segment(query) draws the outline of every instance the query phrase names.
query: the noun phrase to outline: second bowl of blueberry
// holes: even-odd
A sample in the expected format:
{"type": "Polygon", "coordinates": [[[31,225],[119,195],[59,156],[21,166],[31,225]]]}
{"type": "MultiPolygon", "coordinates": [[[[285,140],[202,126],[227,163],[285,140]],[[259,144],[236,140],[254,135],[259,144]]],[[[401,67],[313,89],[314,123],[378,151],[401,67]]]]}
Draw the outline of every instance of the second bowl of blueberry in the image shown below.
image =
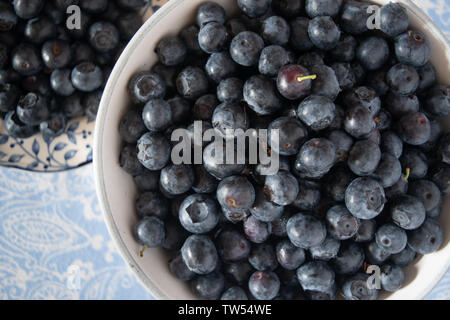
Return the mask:
{"type": "Polygon", "coordinates": [[[450,219],[448,198],[450,182],[450,46],[444,35],[422,11],[410,1],[278,0],[171,0],[146,22],[125,49],[111,74],[101,101],[95,132],[94,161],[97,190],[109,229],[124,258],[151,293],[158,299],[220,299],[224,300],[323,299],[372,300],[379,299],[423,299],[448,269],[450,260],[450,219]]]}

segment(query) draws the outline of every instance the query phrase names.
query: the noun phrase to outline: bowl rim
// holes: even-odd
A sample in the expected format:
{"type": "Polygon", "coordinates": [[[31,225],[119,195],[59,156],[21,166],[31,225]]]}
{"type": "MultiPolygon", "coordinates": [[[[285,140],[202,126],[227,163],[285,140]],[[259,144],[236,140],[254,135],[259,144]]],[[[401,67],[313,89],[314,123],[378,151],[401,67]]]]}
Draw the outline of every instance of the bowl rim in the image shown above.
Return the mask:
{"type": "MultiPolygon", "coordinates": [[[[149,31],[157,25],[159,21],[168,15],[182,3],[189,0],[170,0],[150,17],[141,27],[126,46],[115,65],[104,89],[99,108],[94,133],[93,161],[95,184],[100,207],[102,211],[109,232],[122,257],[126,262],[136,276],[138,280],[150,293],[155,299],[170,299],[145,273],[139,266],[135,259],[135,257],[128,248],[121,237],[109,204],[104,178],[104,173],[102,169],[103,157],[101,145],[102,145],[103,133],[105,128],[107,111],[116,84],[130,56],[149,31]]],[[[450,57],[450,41],[431,18],[419,7],[412,0],[398,0],[397,2],[405,4],[419,19],[425,21],[437,40],[444,45],[446,55],[450,57]]],[[[436,274],[423,290],[416,295],[416,299],[424,299],[432,290],[447,272],[450,267],[450,261],[447,261],[441,272],[436,274]]],[[[368,0],[370,1],[377,2],[377,0],[368,0]]]]}

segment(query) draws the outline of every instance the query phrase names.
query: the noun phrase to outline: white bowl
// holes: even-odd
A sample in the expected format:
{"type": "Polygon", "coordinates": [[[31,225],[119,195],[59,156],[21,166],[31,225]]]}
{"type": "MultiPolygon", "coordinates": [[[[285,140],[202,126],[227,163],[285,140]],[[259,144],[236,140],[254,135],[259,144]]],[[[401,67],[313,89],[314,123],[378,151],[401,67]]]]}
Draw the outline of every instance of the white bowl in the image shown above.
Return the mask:
{"type": "MultiPolygon", "coordinates": [[[[171,0],[152,16],[140,29],[128,45],[115,66],[104,91],[96,123],[94,151],[94,166],[97,191],[102,209],[110,232],[123,257],[139,279],[156,299],[193,299],[194,297],[185,283],[174,278],[170,273],[168,267],[168,258],[162,249],[151,249],[146,251],[144,257],[139,256],[139,246],[133,238],[133,227],[137,221],[135,210],[135,202],[137,191],[132,177],[121,169],[118,161],[122,143],[118,130],[120,120],[130,106],[127,90],[127,83],[131,76],[138,71],[149,69],[158,61],[154,49],[160,39],[169,34],[176,34],[184,27],[193,23],[196,9],[204,0],[171,0]]],[[[407,283],[401,290],[382,298],[393,299],[421,299],[426,296],[448,270],[450,262],[450,200],[446,199],[441,220],[445,233],[444,245],[439,251],[422,257],[406,269],[407,283]]],[[[439,83],[450,84],[450,46],[446,38],[425,13],[409,0],[398,1],[408,9],[411,27],[424,32],[432,46],[432,62],[437,68],[439,83]]],[[[237,12],[235,0],[213,0],[225,7],[228,14],[237,12]]],[[[375,4],[386,4],[389,0],[374,0],[375,4]]],[[[446,124],[447,129],[450,128],[450,119],[446,124]]]]}

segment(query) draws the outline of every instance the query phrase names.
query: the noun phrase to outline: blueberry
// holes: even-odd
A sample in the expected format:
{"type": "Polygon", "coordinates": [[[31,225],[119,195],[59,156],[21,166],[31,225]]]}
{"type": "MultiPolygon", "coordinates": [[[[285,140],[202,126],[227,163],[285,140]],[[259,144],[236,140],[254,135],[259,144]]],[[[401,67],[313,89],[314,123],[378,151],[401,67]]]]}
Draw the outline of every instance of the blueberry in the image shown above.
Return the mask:
{"type": "Polygon", "coordinates": [[[344,296],[346,300],[376,300],[378,296],[378,292],[377,289],[373,289],[368,287],[368,275],[361,273],[357,273],[356,275],[349,277],[351,278],[346,279],[342,286],[342,291],[344,296]]]}
{"type": "Polygon", "coordinates": [[[403,285],[405,281],[405,276],[401,267],[394,265],[387,264],[382,266],[381,271],[381,275],[380,279],[382,288],[386,291],[390,292],[394,292],[400,289],[403,285]]]}
{"type": "Polygon", "coordinates": [[[322,130],[328,127],[334,119],[335,113],[335,106],[333,102],[325,96],[315,95],[311,95],[300,103],[297,110],[297,114],[299,118],[313,130],[318,131],[322,130]]]}
{"type": "Polygon", "coordinates": [[[180,33],[180,36],[184,42],[187,48],[188,52],[201,55],[202,54],[202,50],[200,47],[198,40],[199,29],[200,28],[195,25],[190,25],[182,30],[180,33]]]}
{"type": "Polygon", "coordinates": [[[390,128],[392,124],[392,116],[386,109],[382,108],[381,108],[378,114],[374,119],[375,123],[376,123],[376,127],[379,132],[390,128]]]}
{"type": "Polygon", "coordinates": [[[308,26],[308,34],[312,43],[317,47],[322,50],[330,50],[336,47],[339,41],[341,32],[339,28],[335,23],[331,17],[327,16],[320,16],[312,19],[308,26]]]}
{"type": "Polygon", "coordinates": [[[346,90],[351,89],[356,85],[356,78],[351,66],[350,63],[341,62],[337,62],[332,64],[331,67],[334,72],[337,79],[340,87],[342,91],[346,90]]]}
{"type": "Polygon", "coordinates": [[[335,48],[335,49],[329,52],[330,57],[335,61],[342,62],[349,62],[353,61],[356,54],[357,40],[351,35],[346,34],[342,34],[340,39],[335,48]]]}
{"type": "Polygon", "coordinates": [[[407,241],[407,237],[406,232],[402,229],[393,224],[389,223],[380,227],[377,231],[375,235],[377,245],[384,250],[390,254],[396,254],[402,251],[406,247],[407,241]]]}
{"type": "Polygon", "coordinates": [[[396,36],[404,32],[408,29],[409,21],[407,12],[402,6],[397,3],[389,3],[382,6],[379,12],[380,16],[380,29],[386,34],[392,37],[396,36]]]}
{"type": "Polygon", "coordinates": [[[211,120],[213,113],[215,109],[219,104],[219,102],[214,94],[206,94],[197,99],[195,103],[192,111],[195,119],[198,119],[206,121],[211,120]]]}
{"type": "Polygon", "coordinates": [[[336,162],[337,155],[336,154],[336,148],[332,142],[323,138],[316,138],[308,141],[302,146],[296,158],[295,165],[296,170],[306,177],[313,178],[319,178],[326,174],[336,162]]]}
{"type": "Polygon", "coordinates": [[[309,248],[309,250],[313,259],[316,260],[328,261],[336,257],[339,251],[340,245],[340,241],[333,238],[334,237],[327,236],[324,241],[320,244],[316,246],[309,248]]]}
{"type": "Polygon", "coordinates": [[[196,17],[197,26],[201,27],[211,22],[215,22],[217,23],[224,24],[226,19],[226,13],[223,7],[216,3],[208,1],[200,5],[197,10],[196,17]]]}
{"type": "Polygon", "coordinates": [[[299,189],[298,182],[294,176],[287,171],[281,170],[276,174],[267,176],[265,182],[264,188],[264,192],[269,200],[279,205],[284,206],[288,205],[294,202],[298,194],[299,189]]]}
{"type": "Polygon", "coordinates": [[[190,235],[186,240],[182,247],[181,251],[183,260],[189,269],[197,274],[206,274],[210,273],[214,271],[219,261],[217,251],[215,246],[212,240],[208,236],[202,235],[190,235]]]}
{"type": "Polygon", "coordinates": [[[419,110],[420,105],[418,97],[412,94],[408,95],[403,95],[397,94],[391,91],[390,91],[385,98],[384,103],[385,101],[385,106],[390,113],[395,117],[399,118],[405,115],[420,111],[419,110]]]}
{"type": "Polygon", "coordinates": [[[384,207],[385,202],[386,202],[384,190],[380,183],[373,179],[364,177],[362,178],[358,178],[351,182],[346,191],[345,196],[345,203],[348,210],[356,217],[363,220],[372,219],[380,214],[384,207]]]}
{"type": "Polygon", "coordinates": [[[313,82],[311,92],[316,95],[322,95],[334,101],[337,97],[340,91],[340,86],[336,75],[333,69],[325,65],[321,64],[319,65],[315,65],[310,68],[311,73],[316,75],[317,77],[313,82]]]}
{"type": "Polygon", "coordinates": [[[147,131],[144,124],[140,113],[135,110],[131,110],[124,115],[120,122],[119,128],[119,132],[121,137],[125,142],[130,143],[136,143],[139,138],[147,131]]]}
{"type": "Polygon", "coordinates": [[[231,287],[224,292],[221,297],[220,300],[248,300],[248,298],[245,292],[241,287],[235,286],[233,287],[231,287]]]}
{"type": "Polygon", "coordinates": [[[256,243],[263,243],[267,240],[271,233],[271,224],[266,223],[259,220],[254,216],[250,215],[244,222],[244,231],[247,237],[251,242],[256,243]]]}
{"type": "Polygon", "coordinates": [[[45,97],[38,95],[34,93],[29,93],[19,99],[17,106],[17,115],[20,120],[24,123],[30,125],[38,125],[42,121],[48,119],[49,115],[49,108],[48,101],[45,97]]]}
{"type": "Polygon", "coordinates": [[[400,195],[406,194],[408,189],[408,180],[404,178],[406,176],[402,176],[394,185],[385,189],[386,196],[388,199],[392,199],[400,195]]]}
{"type": "Polygon", "coordinates": [[[277,87],[279,92],[286,98],[290,100],[296,100],[304,97],[310,93],[311,88],[312,84],[312,80],[317,77],[314,75],[310,75],[310,72],[305,68],[299,65],[295,65],[291,64],[283,67],[279,70],[277,81],[277,87]]]}
{"type": "Polygon", "coordinates": [[[439,188],[432,181],[426,180],[416,180],[411,183],[408,189],[409,194],[419,199],[423,202],[425,210],[427,213],[441,206],[441,194],[439,188]]]}
{"type": "Polygon", "coordinates": [[[309,36],[308,31],[309,20],[305,17],[297,17],[290,22],[291,35],[289,43],[296,51],[300,52],[304,52],[308,51],[314,47],[314,45],[311,40],[309,36]]]}
{"type": "Polygon", "coordinates": [[[332,170],[328,176],[326,180],[325,186],[325,190],[328,196],[332,198],[334,201],[338,201],[340,202],[345,200],[345,192],[348,186],[353,180],[354,176],[350,170],[345,166],[339,166],[332,170]]]}
{"type": "Polygon", "coordinates": [[[374,176],[378,178],[381,182],[384,188],[387,188],[392,186],[400,179],[402,172],[401,173],[402,168],[400,163],[396,157],[388,153],[384,153],[386,154],[382,154],[380,162],[377,168],[374,173],[374,176]]]}
{"type": "Polygon", "coordinates": [[[225,285],[225,280],[223,274],[219,272],[213,272],[206,275],[196,277],[190,281],[190,286],[193,293],[200,299],[209,299],[213,300],[218,299],[221,295],[224,289],[225,285]]]}
{"type": "Polygon", "coordinates": [[[360,140],[354,144],[349,154],[348,158],[347,163],[350,169],[357,175],[362,176],[366,176],[374,173],[377,168],[381,158],[381,152],[379,146],[375,143],[370,140],[360,140]]]}
{"type": "Polygon", "coordinates": [[[185,123],[188,118],[190,117],[191,113],[191,106],[189,102],[185,99],[180,97],[181,96],[176,96],[166,101],[170,104],[172,116],[172,123],[177,124],[185,123]]]}
{"type": "Polygon", "coordinates": [[[283,47],[276,45],[271,45],[264,48],[261,53],[259,61],[258,69],[261,74],[271,77],[274,77],[278,75],[280,69],[284,66],[290,62],[289,56],[287,51],[283,47]]]}
{"type": "Polygon", "coordinates": [[[42,134],[45,138],[51,138],[56,137],[64,133],[66,125],[66,120],[65,116],[61,113],[54,113],[56,114],[51,114],[47,120],[40,123],[39,127],[42,134]]]}
{"type": "Polygon", "coordinates": [[[406,248],[399,253],[396,254],[391,256],[390,259],[394,264],[400,267],[405,267],[411,264],[414,260],[416,256],[416,252],[413,250],[408,246],[406,248]]]}
{"type": "Polygon", "coordinates": [[[249,289],[252,295],[258,300],[272,300],[277,296],[280,289],[280,281],[278,277],[274,272],[268,271],[257,271],[251,275],[248,283],[249,289]]]}
{"type": "Polygon", "coordinates": [[[56,26],[51,19],[45,16],[41,16],[28,20],[24,29],[24,34],[28,41],[39,44],[45,41],[55,37],[57,33],[56,26]]]}
{"type": "Polygon", "coordinates": [[[179,74],[176,80],[176,84],[179,94],[185,98],[190,99],[196,99],[206,93],[208,89],[208,81],[205,74],[201,69],[197,67],[192,67],[190,66],[183,69],[179,74]]]}
{"type": "Polygon", "coordinates": [[[293,216],[288,220],[287,227],[287,233],[289,238],[294,245],[298,247],[306,249],[320,245],[324,241],[326,237],[326,229],[325,225],[321,221],[316,218],[312,216],[299,213],[293,216]]]}
{"type": "Polygon", "coordinates": [[[400,159],[402,166],[405,171],[408,167],[410,171],[409,177],[416,179],[420,179],[425,177],[428,171],[428,161],[426,155],[419,150],[407,148],[403,153],[400,159]]]}
{"type": "Polygon", "coordinates": [[[372,241],[367,245],[365,253],[367,262],[371,264],[379,265],[386,261],[390,256],[390,254],[384,249],[379,246],[376,242],[377,241],[372,241]]]}
{"type": "Polygon", "coordinates": [[[234,75],[237,70],[237,64],[234,62],[229,53],[225,52],[220,52],[218,53],[214,53],[209,57],[205,66],[205,69],[209,77],[213,80],[218,83],[222,80],[234,75]]]}
{"type": "Polygon", "coordinates": [[[355,242],[366,242],[371,241],[374,239],[376,230],[376,224],[375,220],[362,220],[360,222],[358,230],[353,239],[354,239],[355,242]]]}
{"type": "Polygon", "coordinates": [[[136,211],[137,215],[141,218],[148,216],[154,216],[162,220],[165,219],[168,214],[168,202],[160,193],[156,192],[149,191],[141,194],[136,201],[136,211]]]}
{"type": "Polygon", "coordinates": [[[338,160],[341,161],[346,161],[348,156],[348,153],[353,145],[354,142],[352,136],[351,138],[348,134],[341,130],[335,130],[329,133],[328,139],[334,144],[336,148],[336,152],[338,156],[338,160]]]}
{"type": "Polygon", "coordinates": [[[215,191],[217,187],[218,183],[218,180],[210,174],[208,172],[202,165],[195,165],[194,168],[195,179],[192,188],[195,192],[200,193],[211,193],[215,191]]]}
{"type": "Polygon", "coordinates": [[[366,2],[352,1],[347,1],[343,6],[341,14],[341,19],[340,24],[343,30],[348,33],[358,35],[368,31],[367,22],[371,15],[368,12],[368,8],[370,4],[366,2]]]}
{"type": "Polygon", "coordinates": [[[167,36],[158,42],[156,49],[159,59],[159,61],[165,65],[170,66],[178,65],[183,62],[186,56],[187,50],[185,43],[177,36],[167,36]]]}
{"type": "Polygon", "coordinates": [[[85,114],[85,110],[81,100],[81,95],[75,92],[75,93],[69,96],[63,98],[62,103],[64,115],[68,118],[71,119],[83,116],[85,114]]]}
{"type": "Polygon", "coordinates": [[[243,284],[248,281],[249,278],[254,269],[252,267],[246,260],[242,262],[226,264],[224,266],[224,272],[228,279],[229,278],[234,282],[238,284],[243,284]]]}
{"type": "Polygon", "coordinates": [[[128,88],[131,100],[137,104],[142,104],[147,103],[151,99],[156,99],[163,98],[166,92],[166,85],[162,77],[155,72],[147,71],[143,71],[137,73],[133,75],[128,83],[128,88]]]}
{"type": "Polygon", "coordinates": [[[181,204],[179,211],[179,219],[183,227],[190,232],[198,234],[210,232],[216,226],[219,220],[219,213],[217,204],[211,197],[205,194],[194,194],[185,198],[181,204]]]}
{"type": "Polygon", "coordinates": [[[72,95],[75,91],[75,89],[71,81],[71,70],[69,69],[56,69],[51,73],[50,80],[50,85],[53,91],[57,94],[61,96],[68,96],[72,95]]]}
{"type": "Polygon", "coordinates": [[[442,245],[444,241],[444,236],[443,231],[438,221],[430,218],[427,218],[422,225],[417,229],[408,232],[408,243],[409,247],[419,254],[428,254],[439,250],[442,245]]]}
{"type": "Polygon", "coordinates": [[[270,201],[262,189],[258,189],[256,193],[256,197],[253,206],[249,209],[251,214],[257,219],[263,222],[270,222],[278,219],[283,215],[284,207],[276,204],[270,201]]]}
{"type": "Polygon", "coordinates": [[[415,68],[409,65],[403,63],[399,63],[390,68],[386,76],[387,82],[392,91],[402,95],[406,95],[413,94],[418,88],[420,80],[419,76],[415,68]]]}
{"type": "Polygon", "coordinates": [[[221,206],[229,210],[245,210],[251,208],[255,200],[255,191],[253,186],[245,177],[241,176],[230,176],[221,181],[218,186],[217,191],[217,199],[221,206]]]}
{"type": "Polygon", "coordinates": [[[433,115],[440,117],[444,117],[450,114],[450,86],[443,86],[437,85],[439,86],[435,86],[428,91],[427,90],[424,106],[427,111],[433,115]]]}
{"type": "Polygon", "coordinates": [[[325,262],[321,261],[313,261],[305,264],[300,267],[297,271],[297,276],[301,286],[304,291],[316,291],[324,293],[328,292],[335,284],[335,274],[331,267],[325,262]]]}
{"type": "Polygon", "coordinates": [[[261,243],[253,247],[248,257],[249,262],[256,270],[261,271],[272,271],[276,269],[278,263],[274,247],[270,244],[265,243],[261,243]]]}
{"type": "Polygon", "coordinates": [[[277,259],[280,265],[284,268],[290,270],[294,270],[304,263],[305,259],[305,253],[303,249],[295,246],[288,240],[283,240],[277,244],[276,249],[276,253],[277,259]]]}
{"type": "Polygon", "coordinates": [[[271,4],[271,0],[237,0],[237,3],[242,12],[246,14],[247,16],[252,18],[257,17],[263,16],[270,8],[271,4]]]}
{"type": "Polygon", "coordinates": [[[169,269],[173,276],[174,276],[178,279],[185,281],[188,281],[194,278],[195,274],[194,272],[190,271],[184,262],[180,253],[178,255],[169,261],[169,269]]]}
{"type": "Polygon", "coordinates": [[[375,121],[374,121],[370,111],[366,108],[362,106],[356,106],[350,107],[346,110],[346,116],[344,120],[344,125],[345,131],[355,138],[361,138],[368,137],[373,130],[375,129],[376,125],[375,121]]]}
{"type": "Polygon", "coordinates": [[[11,64],[14,70],[20,74],[24,76],[28,76],[37,74],[42,69],[43,65],[41,58],[37,50],[33,45],[25,43],[17,45],[13,50],[11,54],[11,64]]]}
{"type": "Polygon", "coordinates": [[[210,54],[216,52],[220,52],[224,48],[227,41],[227,31],[224,25],[217,22],[210,22],[201,27],[198,36],[198,40],[200,48],[205,52],[210,54]]]}
{"type": "Polygon", "coordinates": [[[423,204],[418,198],[408,195],[402,195],[394,199],[394,200],[390,207],[390,211],[393,222],[400,227],[407,230],[412,230],[416,229],[421,226],[424,221],[426,217],[425,209],[423,204]]]}
{"type": "Polygon", "coordinates": [[[271,16],[263,21],[261,28],[261,32],[262,36],[266,43],[274,45],[285,45],[288,43],[290,36],[290,26],[286,20],[279,16],[271,16]]]}
{"type": "Polygon", "coordinates": [[[172,119],[172,111],[170,105],[167,101],[160,99],[150,99],[145,105],[142,112],[142,117],[144,124],[149,131],[156,132],[162,131],[166,129],[170,126],[172,119]]]}
{"type": "Polygon", "coordinates": [[[260,54],[264,47],[264,42],[262,38],[257,34],[253,32],[249,31],[245,31],[240,33],[232,39],[230,46],[230,54],[232,58],[237,64],[248,67],[254,66],[258,64],[259,60],[260,54]]]}
{"type": "Polygon", "coordinates": [[[383,96],[387,94],[389,90],[389,87],[386,82],[386,75],[387,71],[384,69],[379,69],[372,72],[367,75],[367,77],[366,82],[368,86],[374,89],[378,94],[383,96]]]}
{"type": "Polygon", "coordinates": [[[428,89],[433,86],[436,82],[436,71],[432,63],[428,62],[424,66],[417,68],[417,71],[419,75],[420,81],[418,91],[422,92],[428,89]]]}
{"type": "Polygon", "coordinates": [[[15,109],[17,103],[19,99],[20,92],[19,88],[15,85],[13,84],[7,83],[3,85],[0,85],[0,111],[3,112],[8,112],[15,109]]]}
{"type": "Polygon", "coordinates": [[[147,171],[141,174],[134,177],[134,181],[139,191],[155,191],[158,189],[159,179],[159,171],[153,171],[147,170],[147,171]]]}
{"type": "Polygon", "coordinates": [[[297,197],[292,204],[295,207],[300,210],[312,211],[317,208],[320,202],[321,198],[321,193],[319,187],[319,185],[314,182],[309,181],[305,180],[299,180],[299,191],[297,197]]]}
{"type": "Polygon", "coordinates": [[[7,3],[4,2],[0,3],[0,31],[8,31],[14,28],[14,27],[18,22],[18,17],[15,13],[13,8],[10,3],[7,3]]]}
{"type": "Polygon", "coordinates": [[[84,92],[91,92],[97,89],[102,85],[103,81],[103,73],[101,69],[96,65],[92,63],[88,62],[82,62],[74,67],[71,73],[71,77],[72,85],[77,89],[84,92]]]}
{"type": "Polygon", "coordinates": [[[277,96],[274,82],[272,80],[261,75],[257,75],[251,77],[245,82],[243,90],[243,96],[245,101],[253,111],[254,111],[259,115],[269,115],[274,113],[281,108],[281,102],[278,96],[277,96]]]}
{"type": "Polygon", "coordinates": [[[417,31],[408,31],[396,37],[395,42],[395,50],[396,56],[399,62],[412,65],[412,66],[419,67],[423,66],[429,61],[431,54],[431,48],[429,43],[425,36],[421,33],[417,31]]]}
{"type": "Polygon", "coordinates": [[[165,237],[165,233],[164,224],[161,220],[155,217],[145,217],[136,224],[135,229],[135,237],[138,242],[142,245],[144,245],[150,248],[161,246],[163,242],[165,237]]]}
{"type": "Polygon", "coordinates": [[[240,102],[243,98],[243,87],[244,83],[241,79],[232,77],[222,80],[219,84],[217,88],[217,98],[222,102],[240,102]]]}
{"type": "Polygon", "coordinates": [[[184,193],[190,190],[193,184],[194,178],[194,173],[192,167],[189,165],[183,164],[178,165],[169,165],[161,171],[160,180],[160,185],[162,189],[166,192],[171,195],[179,195],[184,193]]]}
{"type": "Polygon", "coordinates": [[[280,237],[285,237],[287,236],[287,232],[286,228],[287,222],[290,216],[290,214],[285,212],[280,218],[269,222],[269,228],[271,229],[271,233],[275,236],[280,237]]]}
{"type": "Polygon", "coordinates": [[[326,215],[327,230],[329,234],[338,240],[346,240],[351,238],[357,233],[359,226],[359,220],[350,214],[346,207],[342,205],[336,205],[329,209],[326,215]]]}
{"type": "Polygon", "coordinates": [[[23,19],[29,19],[38,16],[44,6],[45,2],[46,1],[40,0],[29,1],[25,0],[15,0],[11,3],[13,3],[14,10],[18,17],[22,18],[23,19]]]}
{"type": "Polygon", "coordinates": [[[306,12],[310,18],[314,18],[318,16],[336,16],[339,12],[342,5],[343,0],[306,0],[305,4],[305,8],[306,12]]]}
{"type": "Polygon", "coordinates": [[[9,111],[5,116],[4,121],[4,125],[7,132],[10,136],[17,138],[27,138],[33,135],[36,131],[34,127],[23,123],[19,118],[16,113],[13,109],[13,111],[9,111]]]}
{"type": "Polygon", "coordinates": [[[245,168],[245,164],[226,164],[225,158],[226,154],[225,145],[223,145],[222,154],[222,160],[215,158],[219,157],[215,153],[218,146],[213,142],[204,148],[203,155],[203,163],[206,169],[209,173],[215,177],[220,180],[232,175],[241,173],[245,168]]]}
{"type": "Polygon", "coordinates": [[[179,71],[176,67],[172,66],[167,66],[161,63],[156,63],[150,70],[162,77],[163,81],[166,85],[166,90],[167,92],[171,92],[175,89],[176,85],[176,75],[177,77],[179,71]]]}
{"type": "Polygon", "coordinates": [[[276,119],[269,124],[268,131],[269,144],[273,150],[277,152],[281,155],[287,156],[297,154],[299,150],[308,134],[306,129],[301,122],[296,119],[289,117],[282,117],[276,119]],[[276,136],[274,135],[272,130],[279,130],[278,132],[279,138],[278,143],[278,147],[272,145],[272,135],[274,140],[276,136]]]}
{"type": "Polygon", "coordinates": [[[301,12],[303,8],[303,0],[272,0],[272,9],[276,12],[285,17],[290,18],[298,16],[301,12]]]}
{"type": "Polygon", "coordinates": [[[431,179],[439,188],[444,195],[446,195],[450,194],[450,188],[449,190],[450,182],[450,168],[446,165],[441,165],[436,167],[430,175],[431,179]]]}
{"type": "Polygon", "coordinates": [[[116,0],[118,6],[119,6],[126,9],[139,9],[143,7],[147,4],[146,1],[147,0],[116,0]]]}
{"type": "Polygon", "coordinates": [[[249,125],[248,119],[247,112],[244,106],[240,104],[236,103],[229,102],[225,102],[217,106],[214,110],[211,121],[213,127],[223,138],[228,139],[237,137],[238,133],[233,130],[239,130],[239,129],[244,131],[248,129],[249,125]]]}
{"type": "Polygon", "coordinates": [[[398,132],[401,139],[406,143],[413,145],[420,145],[428,141],[431,134],[431,130],[430,123],[426,115],[420,112],[416,112],[403,116],[400,120],[398,124],[398,132]]]}
{"type": "Polygon", "coordinates": [[[250,252],[250,244],[246,238],[238,231],[234,229],[227,229],[220,232],[216,239],[218,252],[223,261],[228,263],[241,261],[249,256],[250,252]]]}
{"type": "Polygon", "coordinates": [[[159,134],[155,133],[146,133],[139,139],[137,143],[138,151],[138,159],[147,169],[152,170],[159,170],[165,167],[169,159],[170,155],[170,145],[167,139],[163,136],[159,134]]]}
{"type": "Polygon", "coordinates": [[[338,255],[332,260],[332,264],[336,273],[339,274],[353,274],[357,272],[363,265],[365,257],[364,251],[362,247],[356,243],[352,242],[342,246],[341,245],[338,255]]]}
{"type": "Polygon", "coordinates": [[[229,37],[229,38],[233,38],[239,33],[247,30],[247,27],[243,18],[232,18],[228,20],[227,20],[225,24],[229,37]]]}

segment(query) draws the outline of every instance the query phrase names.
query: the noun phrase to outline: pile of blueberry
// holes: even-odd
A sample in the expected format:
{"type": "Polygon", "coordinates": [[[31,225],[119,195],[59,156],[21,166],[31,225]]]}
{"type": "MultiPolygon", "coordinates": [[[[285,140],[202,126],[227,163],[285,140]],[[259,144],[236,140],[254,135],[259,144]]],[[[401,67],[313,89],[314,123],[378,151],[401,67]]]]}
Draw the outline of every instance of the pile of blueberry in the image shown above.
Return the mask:
{"type": "Polygon", "coordinates": [[[115,62],[128,41],[142,24],[142,18],[138,11],[147,4],[147,0],[0,0],[0,111],[6,130],[10,136],[18,138],[27,138],[40,131],[45,136],[51,138],[63,133],[68,120],[85,115],[91,120],[95,119],[103,88],[115,62]],[[74,11],[72,5],[78,5],[74,11]]]}
{"type": "Polygon", "coordinates": [[[444,196],[450,194],[450,134],[444,132],[438,118],[450,114],[450,86],[436,84],[435,68],[429,61],[431,48],[424,34],[409,29],[407,10],[392,2],[380,8],[380,29],[368,30],[368,3],[360,1],[320,0],[236,0],[242,15],[227,19],[223,7],[207,1],[197,9],[196,23],[185,28],[178,35],[162,38],[155,49],[160,60],[151,70],[137,73],[129,80],[128,89],[134,107],[122,117],[119,130],[124,143],[120,156],[120,166],[133,176],[140,193],[136,201],[136,212],[139,218],[135,231],[136,239],[144,248],[160,246],[172,253],[169,267],[174,276],[189,283],[194,294],[203,299],[333,299],[337,297],[354,300],[376,299],[381,289],[392,293],[404,285],[405,277],[402,268],[412,263],[417,256],[439,250],[445,239],[438,221],[444,196]],[[213,143],[203,145],[203,165],[175,164],[171,163],[171,133],[178,128],[192,129],[194,120],[201,120],[204,128],[215,128],[223,139],[234,140],[225,129],[267,128],[269,133],[279,130],[279,145],[270,151],[280,153],[280,171],[264,176],[265,165],[218,164],[214,160],[213,143]],[[367,279],[374,265],[379,268],[381,288],[367,279]]]}

